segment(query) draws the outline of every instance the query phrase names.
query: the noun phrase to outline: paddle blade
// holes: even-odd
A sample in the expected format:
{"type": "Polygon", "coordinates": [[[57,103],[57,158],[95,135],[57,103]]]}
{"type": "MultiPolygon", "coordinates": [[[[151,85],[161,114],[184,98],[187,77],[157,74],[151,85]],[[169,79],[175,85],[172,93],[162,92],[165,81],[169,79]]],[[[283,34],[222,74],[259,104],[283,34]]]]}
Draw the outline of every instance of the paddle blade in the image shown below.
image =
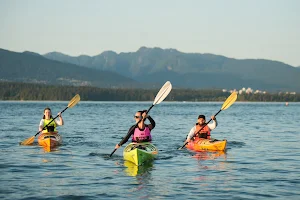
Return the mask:
{"type": "Polygon", "coordinates": [[[223,105],[221,109],[222,110],[226,110],[228,108],[236,101],[237,97],[237,92],[233,92],[226,100],[223,104],[223,105]]]}
{"type": "Polygon", "coordinates": [[[162,87],[156,96],[154,101],[153,105],[158,104],[164,100],[168,95],[170,92],[172,88],[172,83],[171,85],[170,81],[167,81],[162,87]]]}
{"type": "Polygon", "coordinates": [[[33,136],[29,138],[21,142],[20,141],[20,145],[29,145],[33,143],[35,138],[35,136],[33,136]]]}
{"type": "Polygon", "coordinates": [[[80,100],[80,95],[78,94],[76,94],[70,101],[68,105],[68,108],[71,108],[77,104],[80,100]]]}

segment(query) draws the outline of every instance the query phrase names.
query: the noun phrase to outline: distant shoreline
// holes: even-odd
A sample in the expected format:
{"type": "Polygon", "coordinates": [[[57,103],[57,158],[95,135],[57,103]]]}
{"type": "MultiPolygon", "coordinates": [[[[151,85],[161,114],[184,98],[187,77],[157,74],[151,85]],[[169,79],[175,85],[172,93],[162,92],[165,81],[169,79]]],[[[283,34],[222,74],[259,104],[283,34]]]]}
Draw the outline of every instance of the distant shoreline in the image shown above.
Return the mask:
{"type": "MultiPolygon", "coordinates": [[[[41,103],[46,102],[57,103],[61,103],[70,102],[67,100],[0,100],[0,103],[6,102],[19,103],[41,103]]],[[[85,101],[80,101],[80,103],[150,103],[150,105],[153,101],[148,100],[146,101],[110,101],[84,100],[85,101]]],[[[242,103],[240,104],[247,103],[281,103],[285,105],[286,106],[297,103],[296,104],[300,103],[300,101],[290,102],[286,105],[287,102],[283,101],[242,101],[236,100],[236,102],[237,104],[242,103]]],[[[209,103],[222,103],[225,101],[163,101],[166,103],[209,103]]]]}
{"type": "MultiPolygon", "coordinates": [[[[102,101],[104,102],[109,101],[113,102],[117,101],[124,102],[142,102],[153,101],[159,89],[135,89],[113,88],[102,88],[83,86],[64,86],[50,85],[26,83],[10,82],[0,82],[0,101],[55,101],[70,101],[75,94],[79,94],[81,98],[81,101],[102,101]]],[[[230,92],[224,92],[220,89],[178,89],[174,88],[164,101],[169,102],[224,102],[230,94],[230,92]]],[[[243,93],[238,95],[237,102],[300,102],[300,94],[293,94],[281,93],[273,94],[269,93],[261,94],[262,93],[256,94],[251,93],[249,94],[243,93]]]]}

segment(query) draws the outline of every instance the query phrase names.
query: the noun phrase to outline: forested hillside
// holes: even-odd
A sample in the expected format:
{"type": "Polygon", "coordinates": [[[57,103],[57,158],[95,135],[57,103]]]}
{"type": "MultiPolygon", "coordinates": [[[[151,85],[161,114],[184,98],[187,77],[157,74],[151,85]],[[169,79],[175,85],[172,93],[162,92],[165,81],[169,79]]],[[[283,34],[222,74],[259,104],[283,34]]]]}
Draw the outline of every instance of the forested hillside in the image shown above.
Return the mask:
{"type": "MultiPolygon", "coordinates": [[[[59,86],[39,84],[4,82],[0,82],[0,100],[69,100],[76,94],[80,94],[82,101],[153,101],[160,88],[152,89],[133,89],[111,88],[100,88],[84,86],[77,87],[73,86],[59,86]]],[[[172,89],[171,93],[167,96],[166,101],[224,101],[231,94],[220,90],[211,90],[179,89],[172,89]]],[[[237,101],[272,101],[287,102],[285,101],[293,102],[300,101],[300,94],[270,94],[240,94],[237,101]]]]}

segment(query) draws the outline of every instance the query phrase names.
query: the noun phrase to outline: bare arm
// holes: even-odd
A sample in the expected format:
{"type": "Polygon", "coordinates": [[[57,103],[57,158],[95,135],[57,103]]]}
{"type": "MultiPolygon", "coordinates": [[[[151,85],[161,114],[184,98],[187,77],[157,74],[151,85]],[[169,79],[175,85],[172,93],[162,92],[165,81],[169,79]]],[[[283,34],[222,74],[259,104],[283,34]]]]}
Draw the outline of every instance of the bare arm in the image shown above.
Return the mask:
{"type": "Polygon", "coordinates": [[[64,125],[64,121],[61,115],[61,113],[58,113],[59,117],[59,120],[55,120],[56,124],[60,126],[64,125]]]}

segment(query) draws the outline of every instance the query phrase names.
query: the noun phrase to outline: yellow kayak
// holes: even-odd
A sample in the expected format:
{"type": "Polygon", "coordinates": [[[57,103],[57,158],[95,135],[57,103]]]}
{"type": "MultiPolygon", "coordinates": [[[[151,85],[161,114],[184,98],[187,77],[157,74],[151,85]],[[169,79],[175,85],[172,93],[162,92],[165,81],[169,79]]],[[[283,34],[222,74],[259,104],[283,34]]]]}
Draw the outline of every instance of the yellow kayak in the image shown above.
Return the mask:
{"type": "Polygon", "coordinates": [[[38,143],[39,145],[44,147],[45,150],[50,151],[54,148],[58,146],[62,143],[62,137],[56,132],[51,132],[49,133],[42,133],[38,138],[38,143]]]}
{"type": "Polygon", "coordinates": [[[226,149],[227,141],[228,140],[221,140],[209,139],[197,138],[193,141],[190,141],[186,146],[188,149],[196,151],[210,150],[215,151],[223,151],[226,149]]]}
{"type": "Polygon", "coordinates": [[[133,163],[138,166],[148,161],[150,161],[154,159],[158,152],[157,148],[152,144],[148,142],[143,142],[145,143],[131,143],[126,146],[123,151],[123,154],[124,160],[129,161],[133,163]]]}

